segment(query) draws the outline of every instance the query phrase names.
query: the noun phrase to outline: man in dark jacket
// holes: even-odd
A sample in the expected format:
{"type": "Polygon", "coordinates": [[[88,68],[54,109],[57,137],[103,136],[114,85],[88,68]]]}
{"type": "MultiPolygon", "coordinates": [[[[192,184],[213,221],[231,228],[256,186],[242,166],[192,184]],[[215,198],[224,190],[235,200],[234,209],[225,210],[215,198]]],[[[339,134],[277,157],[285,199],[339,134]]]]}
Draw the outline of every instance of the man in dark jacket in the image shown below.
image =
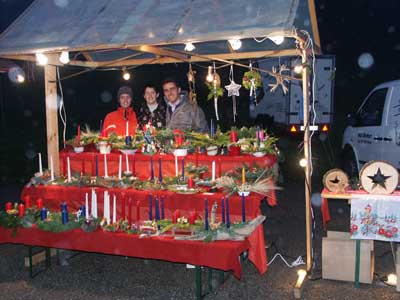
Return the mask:
{"type": "Polygon", "coordinates": [[[147,84],[144,89],[144,93],[143,98],[144,96],[145,101],[140,107],[137,112],[138,116],[138,121],[140,128],[149,123],[151,123],[154,127],[159,128],[166,126],[166,106],[164,101],[158,101],[159,95],[156,87],[152,84],[147,84]]]}
{"type": "Polygon", "coordinates": [[[180,94],[181,90],[180,88],[174,79],[165,79],[162,85],[164,94],[167,102],[166,127],[173,129],[178,129],[183,131],[187,129],[191,129],[195,131],[202,132],[207,132],[208,128],[204,113],[202,109],[198,106],[193,105],[186,97],[181,97],[180,94]]]}

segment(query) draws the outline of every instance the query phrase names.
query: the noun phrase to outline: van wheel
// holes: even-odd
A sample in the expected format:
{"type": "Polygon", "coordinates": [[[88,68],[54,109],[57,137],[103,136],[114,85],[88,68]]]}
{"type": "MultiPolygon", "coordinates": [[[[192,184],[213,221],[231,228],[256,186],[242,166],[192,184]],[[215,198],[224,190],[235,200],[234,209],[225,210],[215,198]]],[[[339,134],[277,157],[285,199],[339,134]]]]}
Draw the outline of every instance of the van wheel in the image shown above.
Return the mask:
{"type": "Polygon", "coordinates": [[[359,176],[359,172],[355,156],[352,150],[347,150],[344,154],[343,158],[343,162],[342,167],[345,172],[349,177],[349,178],[353,177],[357,177],[359,176]]]}

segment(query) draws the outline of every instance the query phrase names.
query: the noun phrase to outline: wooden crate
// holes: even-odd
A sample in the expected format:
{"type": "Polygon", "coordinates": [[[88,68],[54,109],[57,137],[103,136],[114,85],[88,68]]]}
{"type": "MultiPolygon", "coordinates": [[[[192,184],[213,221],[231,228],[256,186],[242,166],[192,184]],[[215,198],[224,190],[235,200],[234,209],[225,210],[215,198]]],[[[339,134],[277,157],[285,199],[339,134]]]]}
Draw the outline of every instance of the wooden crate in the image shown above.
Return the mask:
{"type": "MultiPolygon", "coordinates": [[[[322,278],[343,281],[355,281],[355,267],[356,245],[356,241],[350,239],[350,236],[348,232],[328,232],[327,238],[323,238],[322,245],[322,278]]],[[[373,240],[361,240],[360,257],[360,271],[359,282],[371,284],[373,280],[374,266],[374,245],[373,240]]]]}

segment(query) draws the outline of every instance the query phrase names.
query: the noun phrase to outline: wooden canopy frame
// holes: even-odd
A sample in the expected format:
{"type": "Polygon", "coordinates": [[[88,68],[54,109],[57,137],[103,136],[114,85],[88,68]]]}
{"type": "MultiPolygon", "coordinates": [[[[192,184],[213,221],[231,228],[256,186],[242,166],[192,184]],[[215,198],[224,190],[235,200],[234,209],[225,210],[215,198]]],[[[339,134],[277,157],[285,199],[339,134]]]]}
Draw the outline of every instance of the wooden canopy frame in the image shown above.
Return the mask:
{"type": "MultiPolygon", "coordinates": [[[[59,139],[57,105],[57,76],[56,68],[63,65],[58,60],[58,55],[61,50],[74,51],[79,51],[86,59],[86,61],[78,60],[71,60],[67,65],[93,69],[105,67],[125,67],[149,64],[159,64],[187,62],[218,61],[234,64],[233,60],[248,59],[254,59],[267,57],[290,56],[302,56],[302,65],[308,65],[309,48],[304,47],[305,40],[292,32],[286,32],[283,36],[296,39],[297,47],[291,49],[248,52],[235,52],[230,48],[230,52],[221,54],[219,53],[203,55],[171,49],[166,45],[144,45],[140,46],[130,45],[109,45],[105,44],[82,48],[64,49],[53,50],[45,53],[49,59],[48,64],[44,66],[45,94],[46,118],[47,144],[48,163],[50,166],[50,157],[53,157],[53,161],[55,174],[59,174],[60,167],[59,160],[59,139]],[[89,51],[112,49],[129,49],[137,51],[141,53],[150,53],[156,56],[152,58],[134,58],[138,54],[114,60],[98,62],[94,61],[89,54],[89,51]]],[[[311,175],[310,170],[311,159],[310,155],[309,104],[309,70],[306,66],[302,72],[303,102],[304,138],[304,156],[308,163],[305,168],[306,237],[307,259],[306,265],[308,273],[311,271],[312,263],[311,222],[311,175]]],[[[307,0],[312,29],[314,52],[320,55],[320,41],[315,10],[314,0],[307,0]]],[[[12,54],[1,55],[1,57],[15,60],[36,61],[35,53],[16,52],[12,54]]]]}

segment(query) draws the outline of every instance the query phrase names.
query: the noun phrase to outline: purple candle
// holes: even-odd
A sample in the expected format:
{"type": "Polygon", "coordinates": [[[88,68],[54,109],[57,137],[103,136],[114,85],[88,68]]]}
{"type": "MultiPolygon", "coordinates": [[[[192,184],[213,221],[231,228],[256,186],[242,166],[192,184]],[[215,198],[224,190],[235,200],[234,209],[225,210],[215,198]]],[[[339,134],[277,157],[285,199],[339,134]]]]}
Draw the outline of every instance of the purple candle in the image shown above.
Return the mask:
{"type": "Polygon", "coordinates": [[[205,230],[209,230],[208,214],[208,200],[209,199],[205,198],[205,230]]]}
{"type": "Polygon", "coordinates": [[[159,201],[158,196],[155,196],[155,220],[158,221],[160,220],[160,214],[159,205],[159,201]]]}
{"type": "Polygon", "coordinates": [[[230,228],[230,219],[229,204],[229,199],[227,196],[226,201],[226,227],[229,228],[230,228]]]}
{"type": "Polygon", "coordinates": [[[161,158],[159,158],[159,182],[162,183],[162,178],[163,180],[162,173],[162,165],[161,158]]]}
{"type": "Polygon", "coordinates": [[[243,192],[242,195],[242,222],[246,222],[246,214],[245,201],[245,197],[243,192]]]}
{"type": "Polygon", "coordinates": [[[149,196],[149,220],[153,220],[152,211],[152,203],[153,197],[151,193],[149,196]]]}
{"type": "Polygon", "coordinates": [[[151,156],[150,163],[151,170],[149,171],[151,171],[150,180],[154,180],[154,170],[153,163],[153,159],[151,156]]]}
{"type": "Polygon", "coordinates": [[[225,207],[224,203],[225,201],[225,197],[222,197],[221,202],[221,211],[222,219],[222,223],[225,224],[225,207]]]}

